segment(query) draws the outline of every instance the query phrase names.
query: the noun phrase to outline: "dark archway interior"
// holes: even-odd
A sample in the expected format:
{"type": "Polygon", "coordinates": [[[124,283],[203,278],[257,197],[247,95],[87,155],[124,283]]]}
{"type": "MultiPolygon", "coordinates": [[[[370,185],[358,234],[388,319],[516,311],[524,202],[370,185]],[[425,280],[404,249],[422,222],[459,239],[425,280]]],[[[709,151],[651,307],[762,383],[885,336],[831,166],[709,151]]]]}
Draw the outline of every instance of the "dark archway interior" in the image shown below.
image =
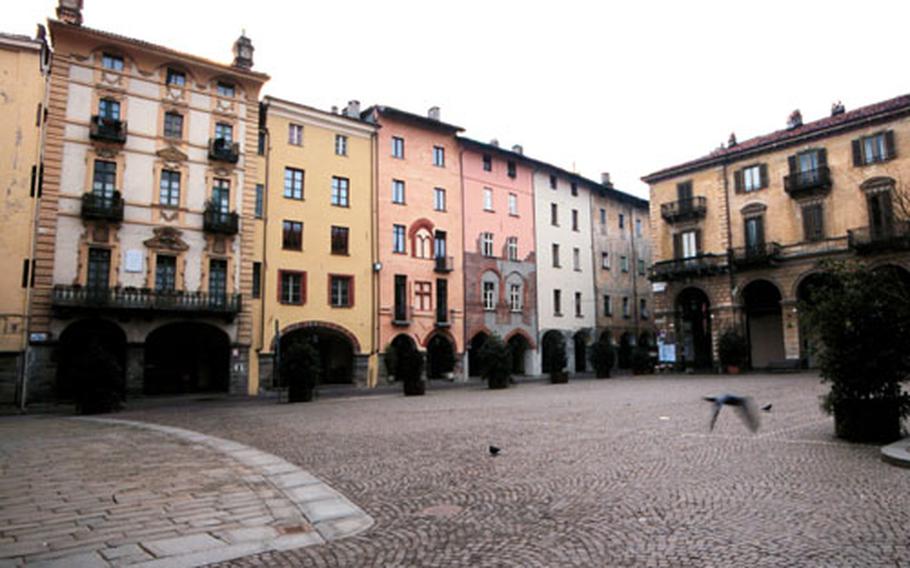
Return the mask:
{"type": "Polygon", "coordinates": [[[475,377],[481,376],[482,372],[480,360],[480,351],[487,340],[489,336],[483,332],[478,332],[471,340],[469,345],[468,360],[469,372],[470,376],[475,377]]]}
{"type": "Polygon", "coordinates": [[[428,378],[442,378],[447,374],[453,372],[456,363],[454,346],[446,337],[440,334],[436,334],[430,340],[427,345],[427,370],[428,378]]]}
{"type": "Polygon", "coordinates": [[[79,387],[79,379],[75,375],[74,371],[78,366],[76,362],[79,356],[90,351],[90,347],[96,343],[100,345],[102,349],[114,357],[121,370],[122,374],[120,381],[122,395],[125,390],[126,348],[126,336],[122,329],[117,325],[106,320],[96,319],[89,319],[75,322],[71,324],[62,332],[56,351],[57,368],[56,385],[57,396],[58,400],[74,400],[76,391],[79,387]]]}
{"type": "Polygon", "coordinates": [[[321,375],[320,384],[351,384],[353,380],[354,348],[350,340],[341,333],[330,329],[318,327],[308,327],[285,333],[281,338],[281,350],[285,349],[293,342],[301,341],[310,343],[319,354],[320,358],[321,375]]]}
{"type": "Polygon", "coordinates": [[[634,343],[634,335],[629,332],[621,334],[620,338],[617,357],[618,363],[618,367],[621,369],[627,369],[631,368],[632,354],[634,343]]]}
{"type": "Polygon", "coordinates": [[[585,372],[587,369],[587,347],[588,335],[584,332],[578,332],[573,336],[574,350],[574,368],[577,373],[585,372]]]}
{"type": "MultiPolygon", "coordinates": [[[[818,295],[823,294],[831,283],[832,276],[828,273],[821,272],[808,275],[802,280],[797,288],[797,301],[805,305],[813,305],[818,295]]],[[[818,363],[816,358],[818,350],[817,344],[801,317],[799,325],[801,366],[805,368],[816,368],[818,363]]]]}
{"type": "Polygon", "coordinates": [[[676,309],[679,320],[678,329],[682,352],[676,355],[688,366],[699,368],[710,368],[712,364],[712,348],[710,310],[710,303],[706,294],[697,288],[687,288],[678,295],[676,309]]]}
{"type": "Polygon", "coordinates": [[[525,356],[527,351],[530,347],[528,340],[521,334],[515,334],[507,342],[512,359],[512,373],[518,375],[525,374],[525,356]]]}
{"type": "Polygon", "coordinates": [[[785,356],[783,330],[783,318],[781,304],[781,294],[777,287],[769,281],[763,280],[756,280],[747,285],[743,292],[743,298],[747,320],[747,333],[750,346],[750,354],[751,366],[755,368],[766,368],[773,362],[783,360],[785,356]]]}
{"type": "Polygon", "coordinates": [[[192,322],[182,322],[163,326],[150,333],[145,343],[145,368],[143,390],[146,395],[181,394],[212,392],[227,392],[229,387],[230,345],[227,334],[214,326],[192,322]]]}
{"type": "Polygon", "coordinates": [[[558,345],[565,347],[565,339],[561,333],[554,330],[552,330],[545,333],[542,339],[542,372],[547,373],[563,370],[554,368],[553,359],[554,352],[558,345]]]}

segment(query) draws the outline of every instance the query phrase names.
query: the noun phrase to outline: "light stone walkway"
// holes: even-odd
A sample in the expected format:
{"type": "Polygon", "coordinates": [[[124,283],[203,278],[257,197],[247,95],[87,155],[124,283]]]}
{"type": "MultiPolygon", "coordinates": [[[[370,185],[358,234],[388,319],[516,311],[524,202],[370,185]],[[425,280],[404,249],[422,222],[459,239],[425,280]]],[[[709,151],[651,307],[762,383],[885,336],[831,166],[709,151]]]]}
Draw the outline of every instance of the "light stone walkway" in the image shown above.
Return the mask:
{"type": "Polygon", "coordinates": [[[372,519],[325,483],[285,460],[238,443],[178,428],[120,420],[93,418],[10,417],[0,420],[0,566],[121,566],[180,567],[197,566],[258,553],[287,550],[322,543],[361,532],[372,525],[372,519]]]}

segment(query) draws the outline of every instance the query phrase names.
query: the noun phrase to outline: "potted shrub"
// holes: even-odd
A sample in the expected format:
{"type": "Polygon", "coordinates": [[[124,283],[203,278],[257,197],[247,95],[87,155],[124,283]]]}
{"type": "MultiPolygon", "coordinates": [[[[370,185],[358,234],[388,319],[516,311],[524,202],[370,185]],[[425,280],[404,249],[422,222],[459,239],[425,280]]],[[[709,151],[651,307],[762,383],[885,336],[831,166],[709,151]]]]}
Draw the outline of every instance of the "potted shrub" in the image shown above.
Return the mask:
{"type": "Polygon", "coordinates": [[[907,338],[910,333],[910,289],[892,270],[870,270],[861,263],[830,262],[823,267],[832,275],[823,285],[822,293],[814,294],[811,302],[801,303],[799,309],[810,332],[819,344],[818,362],[823,381],[830,385],[830,392],[823,397],[822,409],[834,415],[836,436],[850,441],[888,443],[900,437],[901,420],[910,410],[910,396],[902,390],[901,383],[910,377],[910,352],[907,348],[907,338]]]}
{"type": "Polygon", "coordinates": [[[718,354],[721,365],[727,373],[734,374],[738,374],[747,361],[749,353],[749,346],[745,337],[733,328],[727,328],[721,335],[718,341],[718,354]]]}
{"type": "Polygon", "coordinates": [[[74,366],[76,410],[78,414],[96,414],[113,412],[119,410],[122,405],[122,393],[123,389],[122,376],[123,370],[116,357],[103,347],[103,345],[96,339],[89,342],[86,349],[76,355],[74,366]]]}
{"type": "Polygon", "coordinates": [[[557,339],[552,341],[551,348],[551,368],[550,373],[551,383],[556,384],[563,384],[568,382],[568,373],[565,369],[568,364],[565,341],[561,336],[557,339]]]}
{"type": "Polygon", "coordinates": [[[605,335],[592,346],[590,360],[595,370],[596,378],[609,378],[611,370],[615,362],[615,351],[609,338],[605,335]]]}
{"type": "Polygon", "coordinates": [[[283,381],[288,387],[288,394],[289,402],[310,402],[314,398],[316,386],[319,381],[322,370],[318,351],[307,341],[293,341],[282,351],[280,364],[283,381]]]}
{"type": "Polygon", "coordinates": [[[632,350],[631,363],[633,374],[637,375],[653,373],[653,362],[648,347],[637,346],[632,350]]]}
{"type": "Polygon", "coordinates": [[[483,378],[488,381],[488,385],[490,389],[504,389],[508,387],[509,383],[512,365],[511,350],[496,333],[487,339],[479,352],[479,356],[483,378]]]}
{"type": "Polygon", "coordinates": [[[426,390],[426,380],[423,375],[424,365],[424,356],[416,348],[409,344],[405,344],[398,347],[397,359],[396,363],[397,369],[397,377],[402,383],[403,387],[403,391],[406,396],[415,396],[424,395],[426,390]]]}

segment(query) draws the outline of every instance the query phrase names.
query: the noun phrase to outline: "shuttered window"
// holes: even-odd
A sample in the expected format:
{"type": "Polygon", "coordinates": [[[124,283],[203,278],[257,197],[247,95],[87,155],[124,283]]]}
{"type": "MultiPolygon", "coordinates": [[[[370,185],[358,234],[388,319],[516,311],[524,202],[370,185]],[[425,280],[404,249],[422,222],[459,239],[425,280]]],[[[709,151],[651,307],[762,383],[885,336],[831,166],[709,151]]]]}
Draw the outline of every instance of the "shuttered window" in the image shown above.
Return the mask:
{"type": "Polygon", "coordinates": [[[767,164],[756,164],[734,171],[734,184],[736,193],[746,193],[756,191],[764,188],[768,186],[768,177],[767,164]]]}
{"type": "Polygon", "coordinates": [[[816,241],[824,238],[823,206],[820,202],[802,207],[802,212],[804,235],[805,241],[816,241]]]}
{"type": "Polygon", "coordinates": [[[853,140],[852,142],[853,160],[854,166],[860,166],[887,161],[894,158],[896,154],[894,135],[893,131],[889,130],[853,140]]]}

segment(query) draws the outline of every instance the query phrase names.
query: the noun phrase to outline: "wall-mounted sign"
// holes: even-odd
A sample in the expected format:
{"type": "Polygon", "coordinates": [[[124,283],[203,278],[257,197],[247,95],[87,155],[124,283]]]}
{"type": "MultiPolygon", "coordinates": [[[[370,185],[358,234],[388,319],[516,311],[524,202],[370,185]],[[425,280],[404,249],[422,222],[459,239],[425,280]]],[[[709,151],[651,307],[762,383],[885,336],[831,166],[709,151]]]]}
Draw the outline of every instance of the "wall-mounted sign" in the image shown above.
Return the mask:
{"type": "Polygon", "coordinates": [[[30,342],[35,343],[40,343],[45,342],[49,339],[48,333],[42,332],[29,333],[29,338],[30,342]]]}
{"type": "Polygon", "coordinates": [[[143,250],[131,249],[125,252],[125,272],[138,273],[144,272],[143,261],[143,250]]]}
{"type": "Polygon", "coordinates": [[[667,287],[667,283],[663,282],[655,282],[653,283],[652,284],[652,292],[655,293],[661,293],[665,292],[667,287]]]}

